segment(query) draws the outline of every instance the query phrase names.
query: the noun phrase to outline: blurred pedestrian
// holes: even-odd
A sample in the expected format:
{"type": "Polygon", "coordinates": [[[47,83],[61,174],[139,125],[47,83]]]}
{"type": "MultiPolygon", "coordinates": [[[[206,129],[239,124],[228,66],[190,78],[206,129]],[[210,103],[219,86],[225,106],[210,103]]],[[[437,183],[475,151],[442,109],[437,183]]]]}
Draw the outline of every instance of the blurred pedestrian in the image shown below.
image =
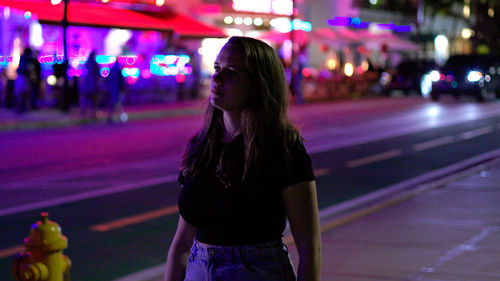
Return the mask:
{"type": "Polygon", "coordinates": [[[245,37],[231,37],[219,54],[214,64],[215,70],[211,83],[211,90],[203,128],[190,139],[183,158],[179,178],[181,186],[178,204],[180,215],[176,233],[170,247],[166,264],[164,281],[194,280],[198,281],[259,280],[285,280],[316,281],[320,280],[320,236],[315,179],[311,165],[311,160],[304,147],[302,138],[287,118],[287,86],[282,65],[275,51],[263,41],[245,37]],[[299,266],[296,278],[287,249],[282,240],[287,216],[299,254],[299,266]],[[191,248],[185,272],[183,268],[184,256],[191,248]]]}
{"type": "Polygon", "coordinates": [[[86,74],[83,78],[81,87],[79,103],[80,103],[80,109],[82,117],[85,117],[89,110],[91,118],[96,118],[96,111],[98,91],[98,83],[100,75],[99,72],[99,66],[95,59],[96,55],[95,51],[91,51],[85,64],[86,74]]]}
{"type": "Polygon", "coordinates": [[[41,65],[39,61],[38,60],[38,51],[36,51],[35,55],[31,58],[31,62],[33,66],[33,70],[30,74],[30,84],[31,90],[29,100],[31,110],[35,110],[39,108],[39,107],[38,103],[40,98],[41,82],[41,65]]]}
{"type": "Polygon", "coordinates": [[[108,115],[107,119],[109,123],[113,123],[115,120],[115,115],[118,122],[122,120],[120,118],[123,112],[123,108],[122,104],[124,83],[124,79],[120,65],[117,60],[113,65],[110,70],[108,77],[106,78],[108,93],[108,115]]]}
{"type": "Polygon", "coordinates": [[[59,62],[53,65],[53,73],[56,78],[56,85],[54,86],[55,94],[57,102],[57,106],[65,112],[69,109],[69,94],[65,88],[65,81],[67,77],[68,64],[66,60],[61,61],[63,62],[59,62]]]}
{"type": "Polygon", "coordinates": [[[6,107],[7,103],[7,93],[6,95],[7,89],[7,81],[6,68],[0,68],[0,108],[2,107],[6,107]]]}
{"type": "Polygon", "coordinates": [[[16,99],[16,112],[21,114],[25,112],[27,108],[28,99],[31,92],[31,78],[35,70],[32,59],[32,51],[30,47],[26,47],[23,52],[20,58],[19,65],[17,69],[17,76],[14,87],[16,99]]]}

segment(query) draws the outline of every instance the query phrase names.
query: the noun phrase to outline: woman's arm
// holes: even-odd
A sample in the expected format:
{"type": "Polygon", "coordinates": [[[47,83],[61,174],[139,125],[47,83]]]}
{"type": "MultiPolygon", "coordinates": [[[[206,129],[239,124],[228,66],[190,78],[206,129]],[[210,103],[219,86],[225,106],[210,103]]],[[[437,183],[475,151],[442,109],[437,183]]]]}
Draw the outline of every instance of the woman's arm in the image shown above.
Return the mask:
{"type": "Polygon", "coordinates": [[[188,223],[179,215],[179,220],[176,232],[172,241],[168,254],[167,261],[165,266],[165,270],[164,281],[183,281],[185,273],[185,269],[190,248],[192,244],[195,235],[196,229],[194,226],[188,223]]]}
{"type": "Polygon", "coordinates": [[[297,273],[298,281],[320,281],[321,257],[321,234],[319,220],[317,198],[315,181],[310,181],[296,184],[283,189],[282,193],[287,211],[287,215],[294,240],[297,246],[299,257],[299,265],[297,273]]]}

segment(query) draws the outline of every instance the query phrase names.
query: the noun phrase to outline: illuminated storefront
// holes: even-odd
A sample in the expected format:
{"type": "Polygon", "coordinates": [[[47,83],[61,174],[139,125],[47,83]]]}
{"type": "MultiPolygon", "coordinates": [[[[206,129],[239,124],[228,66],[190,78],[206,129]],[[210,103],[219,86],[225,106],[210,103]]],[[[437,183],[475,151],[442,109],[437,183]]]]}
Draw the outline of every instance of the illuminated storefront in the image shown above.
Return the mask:
{"type": "MultiPolygon", "coordinates": [[[[223,37],[227,36],[221,30],[167,9],[152,11],[134,11],[100,4],[77,2],[73,1],[69,7],[68,20],[70,25],[67,29],[68,76],[72,83],[78,83],[78,77],[86,75],[85,63],[91,51],[95,51],[97,55],[96,60],[100,67],[100,76],[105,80],[113,63],[118,63],[127,84],[126,90],[132,100],[138,101],[151,101],[154,95],[155,101],[164,101],[178,99],[180,94],[186,97],[195,96],[200,70],[198,50],[201,45],[201,37],[223,37]]],[[[64,63],[63,31],[60,22],[62,18],[62,2],[52,6],[51,1],[1,1],[0,6],[1,17],[0,30],[3,37],[0,52],[0,67],[7,70],[9,80],[15,80],[20,55],[26,46],[36,50],[36,57],[42,68],[42,75],[47,91],[47,99],[51,99],[50,94],[54,87],[60,86],[60,77],[55,77],[55,69],[64,63]]]]}

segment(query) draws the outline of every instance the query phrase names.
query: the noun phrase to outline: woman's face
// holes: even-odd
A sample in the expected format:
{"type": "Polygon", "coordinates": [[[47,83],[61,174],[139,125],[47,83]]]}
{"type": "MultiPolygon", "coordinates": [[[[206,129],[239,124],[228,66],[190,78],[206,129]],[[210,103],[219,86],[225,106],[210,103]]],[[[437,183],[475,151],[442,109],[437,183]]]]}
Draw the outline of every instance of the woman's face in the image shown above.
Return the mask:
{"type": "Polygon", "coordinates": [[[230,45],[225,45],[219,54],[214,64],[215,73],[213,75],[211,81],[210,103],[214,106],[225,111],[237,111],[241,112],[244,108],[244,104],[250,91],[250,78],[247,69],[246,71],[244,54],[241,50],[230,45]]]}

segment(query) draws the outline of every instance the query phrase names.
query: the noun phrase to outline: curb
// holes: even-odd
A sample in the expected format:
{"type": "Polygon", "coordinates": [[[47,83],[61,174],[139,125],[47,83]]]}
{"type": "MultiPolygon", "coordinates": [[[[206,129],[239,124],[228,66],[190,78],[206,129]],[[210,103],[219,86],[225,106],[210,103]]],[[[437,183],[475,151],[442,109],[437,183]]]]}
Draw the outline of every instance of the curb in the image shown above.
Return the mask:
{"type": "MultiPolygon", "coordinates": [[[[107,119],[105,117],[96,119],[88,117],[81,117],[64,115],[62,112],[60,118],[56,118],[47,120],[12,121],[0,122],[0,132],[17,131],[25,131],[41,129],[58,128],[77,126],[83,126],[91,124],[103,124],[107,123],[107,119]]],[[[137,110],[132,109],[130,112],[125,111],[128,116],[128,121],[134,121],[150,119],[156,119],[181,116],[196,116],[201,114],[204,103],[202,102],[196,101],[190,103],[184,107],[180,108],[170,108],[146,110],[137,110]]]]}

